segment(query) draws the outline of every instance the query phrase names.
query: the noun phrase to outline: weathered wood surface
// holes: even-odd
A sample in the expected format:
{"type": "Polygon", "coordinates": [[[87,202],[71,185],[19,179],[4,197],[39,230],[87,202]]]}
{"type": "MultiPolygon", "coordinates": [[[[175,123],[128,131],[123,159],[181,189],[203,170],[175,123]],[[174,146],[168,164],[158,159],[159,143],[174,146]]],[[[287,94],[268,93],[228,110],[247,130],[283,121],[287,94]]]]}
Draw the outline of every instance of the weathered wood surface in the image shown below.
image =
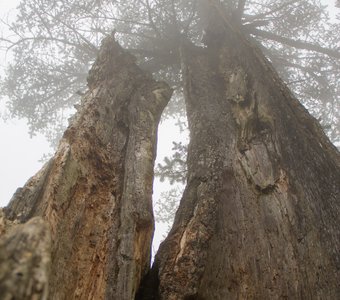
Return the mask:
{"type": "MultiPolygon", "coordinates": [[[[5,210],[8,220],[16,220],[27,225],[16,229],[15,239],[20,239],[28,225],[39,215],[46,223],[51,235],[51,263],[49,276],[48,299],[133,299],[141,278],[149,268],[154,224],[151,199],[152,193],[153,169],[156,152],[157,128],[161,113],[171,96],[172,91],[166,83],[156,81],[137,67],[134,58],[119,46],[112,36],[104,40],[97,59],[89,73],[88,82],[89,88],[62,139],[55,155],[23,188],[19,189],[5,210]]],[[[3,261],[1,268],[9,268],[8,264],[3,261]]],[[[36,237],[42,229],[37,228],[36,237]]],[[[43,295],[36,299],[45,299],[43,295]]]]}
{"type": "MultiPolygon", "coordinates": [[[[161,246],[149,275],[144,277],[137,299],[224,299],[340,299],[340,247],[339,154],[326,137],[317,123],[291,94],[261,53],[244,35],[221,14],[221,10],[215,4],[211,7],[205,39],[206,48],[182,49],[182,66],[191,139],[188,156],[188,182],[170,234],[161,246]]],[[[156,131],[161,112],[172,93],[168,86],[153,80],[136,66],[133,59],[109,36],[105,41],[89,76],[89,87],[78,112],[67,130],[53,159],[16,194],[0,219],[1,242],[0,247],[0,292],[7,297],[49,299],[133,299],[142,278],[149,269],[150,251],[153,228],[151,200],[156,131]],[[19,248],[23,240],[30,241],[19,248]]]]}
{"type": "Polygon", "coordinates": [[[205,39],[208,48],[194,51],[184,49],[182,59],[190,137],[187,184],[171,232],[161,245],[151,272],[145,279],[140,291],[139,299],[165,299],[169,300],[190,299],[340,299],[340,174],[339,153],[326,137],[319,125],[293,96],[261,53],[240,31],[226,20],[219,10],[213,7],[205,39]]]}
{"type": "Polygon", "coordinates": [[[41,217],[37,217],[33,218],[24,224],[16,224],[6,219],[2,210],[0,212],[0,229],[1,233],[0,246],[0,299],[8,300],[15,299],[26,300],[37,299],[48,300],[49,277],[50,265],[51,261],[50,252],[51,241],[50,232],[46,223],[41,217]]]}

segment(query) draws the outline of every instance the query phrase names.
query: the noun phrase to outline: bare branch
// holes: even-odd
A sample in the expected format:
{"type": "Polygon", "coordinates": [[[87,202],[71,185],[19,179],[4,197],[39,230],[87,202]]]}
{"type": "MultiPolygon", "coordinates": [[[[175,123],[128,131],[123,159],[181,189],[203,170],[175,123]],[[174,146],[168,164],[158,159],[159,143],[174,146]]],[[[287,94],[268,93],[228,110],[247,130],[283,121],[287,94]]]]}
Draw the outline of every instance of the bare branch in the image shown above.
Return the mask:
{"type": "Polygon", "coordinates": [[[86,43],[89,47],[94,53],[97,53],[97,47],[92,43],[77,30],[73,27],[65,22],[59,18],[50,14],[50,13],[44,10],[43,11],[44,13],[52,18],[56,20],[66,27],[67,28],[71,30],[77,37],[79,39],[86,43]]]}
{"type": "Polygon", "coordinates": [[[248,33],[264,38],[270,40],[274,41],[299,49],[303,49],[305,50],[318,52],[337,59],[340,59],[340,52],[336,50],[323,47],[319,45],[299,40],[295,40],[281,36],[277,35],[273,33],[258,29],[254,28],[245,27],[248,33]]]}
{"type": "Polygon", "coordinates": [[[255,20],[263,19],[269,15],[271,15],[287,7],[300,1],[301,0],[291,0],[273,9],[268,11],[261,14],[255,15],[249,15],[245,16],[245,21],[247,22],[251,22],[255,20]]]}
{"type": "Polygon", "coordinates": [[[193,1],[192,6],[192,8],[190,16],[188,19],[188,21],[185,27],[184,26],[184,30],[183,33],[185,37],[187,35],[190,28],[190,26],[192,23],[196,14],[197,1],[193,1]]]}
{"type": "MultiPolygon", "coordinates": [[[[149,0],[146,0],[146,4],[148,15],[149,22],[151,26],[155,32],[156,36],[161,39],[161,34],[154,22],[152,16],[152,9],[150,5],[149,0]]],[[[145,5],[144,2],[143,4],[145,5]]]]}
{"type": "Polygon", "coordinates": [[[69,42],[69,41],[65,39],[61,39],[41,36],[36,36],[38,37],[30,37],[22,38],[17,41],[14,42],[7,39],[1,38],[0,37],[0,41],[7,41],[5,42],[12,44],[7,48],[7,52],[8,51],[12,48],[24,42],[29,41],[53,41],[58,42],[72,46],[79,47],[79,44],[69,42]]]}
{"type": "Polygon", "coordinates": [[[238,3],[237,9],[235,13],[234,14],[236,18],[236,20],[240,21],[242,19],[244,12],[245,8],[246,0],[239,0],[238,3]]]}

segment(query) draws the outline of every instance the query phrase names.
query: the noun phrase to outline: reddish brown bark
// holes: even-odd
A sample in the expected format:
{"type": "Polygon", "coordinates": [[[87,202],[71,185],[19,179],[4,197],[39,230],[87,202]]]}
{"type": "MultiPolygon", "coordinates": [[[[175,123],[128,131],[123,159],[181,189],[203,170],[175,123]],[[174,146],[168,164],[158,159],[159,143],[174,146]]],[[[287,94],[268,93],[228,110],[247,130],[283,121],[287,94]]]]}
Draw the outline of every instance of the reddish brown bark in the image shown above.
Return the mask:
{"type": "MultiPolygon", "coordinates": [[[[37,216],[41,216],[52,237],[50,271],[44,270],[48,275],[48,299],[133,299],[141,278],[149,268],[154,225],[151,198],[157,127],[161,113],[171,95],[171,90],[167,84],[155,81],[137,67],[132,56],[122,49],[112,37],[107,37],[104,41],[95,63],[88,77],[88,91],[82,100],[80,108],[65,133],[53,159],[18,192],[5,210],[7,218],[24,223],[37,216]]],[[[0,286],[13,298],[21,299],[15,290],[8,290],[1,282],[0,286]]]]}

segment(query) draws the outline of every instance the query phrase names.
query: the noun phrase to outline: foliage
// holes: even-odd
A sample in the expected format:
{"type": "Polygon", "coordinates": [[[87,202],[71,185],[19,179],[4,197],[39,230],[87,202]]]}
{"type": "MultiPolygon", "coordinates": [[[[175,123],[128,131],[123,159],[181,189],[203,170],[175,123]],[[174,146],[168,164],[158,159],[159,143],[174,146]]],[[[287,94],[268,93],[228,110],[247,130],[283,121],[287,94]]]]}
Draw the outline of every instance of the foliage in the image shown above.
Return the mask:
{"type": "MultiPolygon", "coordinates": [[[[13,60],[7,68],[5,77],[1,80],[0,93],[10,99],[8,109],[11,115],[28,119],[32,135],[38,131],[43,132],[54,145],[63,129],[75,103],[86,89],[86,78],[88,70],[96,55],[101,39],[114,30],[116,36],[124,46],[137,57],[139,65],[157,78],[168,81],[175,89],[174,97],[166,110],[165,117],[176,115],[179,119],[185,115],[182,92],[180,50],[182,46],[203,47],[202,40],[207,23],[205,1],[183,0],[118,0],[114,1],[100,0],[93,1],[65,0],[22,0],[18,8],[18,15],[14,22],[3,21],[10,33],[0,38],[0,49],[12,52],[13,60]]],[[[223,4],[227,13],[261,48],[290,88],[322,124],[333,142],[340,144],[340,82],[338,78],[340,71],[340,44],[339,39],[340,23],[331,21],[325,8],[320,0],[265,0],[261,1],[223,0],[223,4]]],[[[163,180],[167,179],[172,183],[185,181],[186,166],[185,161],[186,146],[175,142],[172,157],[166,157],[163,164],[158,165],[156,173],[163,180]]],[[[163,195],[168,198],[168,203],[163,203],[162,211],[172,211],[179,192],[171,191],[163,195]]]]}
{"type": "Polygon", "coordinates": [[[180,141],[180,143],[173,142],[173,149],[172,147],[173,152],[171,157],[164,157],[164,164],[158,164],[155,173],[155,175],[160,177],[162,183],[165,179],[169,179],[170,184],[174,184],[176,182],[184,184],[186,180],[186,174],[187,172],[186,167],[186,163],[187,145],[183,145],[180,141]]]}
{"type": "Polygon", "coordinates": [[[178,186],[174,187],[167,191],[161,193],[161,197],[160,198],[156,200],[155,207],[155,218],[157,223],[164,223],[168,225],[168,227],[167,231],[171,230],[170,229],[170,226],[173,222],[174,217],[176,212],[179,205],[179,202],[183,193],[183,186],[181,185],[176,185],[178,186]]]}
{"type": "MultiPolygon", "coordinates": [[[[73,104],[77,102],[81,93],[86,89],[86,74],[96,55],[100,40],[114,29],[118,38],[139,60],[141,66],[160,78],[165,79],[180,91],[181,85],[179,50],[183,42],[200,45],[206,23],[204,1],[176,0],[85,1],[67,0],[23,0],[19,6],[17,19],[13,23],[6,22],[10,34],[1,38],[1,49],[11,50],[14,58],[1,82],[1,94],[8,96],[10,100],[8,108],[12,116],[27,117],[32,132],[43,131],[52,142],[63,129],[73,104]]],[[[340,70],[339,38],[340,24],[331,22],[324,7],[319,0],[298,1],[294,0],[236,1],[223,1],[228,13],[242,23],[242,28],[254,37],[290,87],[309,109],[325,126],[333,142],[340,142],[339,121],[340,117],[339,100],[340,83],[337,77],[340,70]]],[[[183,107],[179,93],[167,111],[168,115],[182,111],[183,107]]]]}

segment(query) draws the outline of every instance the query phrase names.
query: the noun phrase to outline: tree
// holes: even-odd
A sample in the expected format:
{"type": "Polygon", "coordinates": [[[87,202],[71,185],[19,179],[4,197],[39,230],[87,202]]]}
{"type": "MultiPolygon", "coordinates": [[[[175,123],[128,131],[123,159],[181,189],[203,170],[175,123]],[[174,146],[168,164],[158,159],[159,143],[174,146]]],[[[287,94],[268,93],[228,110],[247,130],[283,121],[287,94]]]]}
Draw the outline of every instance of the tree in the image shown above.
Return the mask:
{"type": "MultiPolygon", "coordinates": [[[[176,56],[181,67],[190,134],[187,164],[187,183],[171,232],[160,248],[152,268],[138,286],[148,267],[147,259],[152,225],[150,202],[152,170],[155,129],[164,100],[151,117],[150,113],[157,101],[161,88],[150,77],[143,85],[146,76],[134,65],[130,56],[111,54],[122,52],[112,49],[101,52],[89,78],[89,92],[85,95],[82,112],[67,131],[63,137],[70,144],[75,143],[69,164],[63,164],[64,139],[52,164],[56,170],[79,170],[55,184],[53,168],[46,167],[47,179],[46,184],[32,181],[14,199],[6,211],[7,218],[25,221],[33,216],[30,211],[44,212],[44,206],[32,205],[41,189],[63,195],[69,191],[82,203],[86,200],[85,210],[73,200],[66,207],[67,217],[56,219],[54,213],[42,215],[51,225],[53,235],[54,220],[61,220],[61,224],[79,224],[75,213],[80,208],[85,217],[100,216],[112,206],[112,198],[107,205],[102,205],[101,190],[109,192],[107,187],[122,189],[120,200],[113,209],[116,215],[95,222],[106,228],[113,228],[109,235],[88,231],[89,225],[84,227],[60,225],[60,240],[53,245],[65,245],[67,251],[74,253],[70,260],[70,273],[66,269],[64,275],[86,274],[79,280],[51,289],[75,299],[78,291],[85,297],[93,296],[84,287],[93,287],[93,272],[81,273],[81,265],[75,265],[81,253],[64,228],[74,228],[80,247],[92,242],[92,237],[100,237],[93,244],[98,247],[110,239],[114,248],[102,250],[113,260],[86,261],[91,265],[118,276],[108,277],[113,285],[113,292],[101,277],[97,278],[109,292],[105,296],[119,295],[118,299],[142,299],[217,299],[252,298],[256,299],[297,298],[310,298],[335,299],[339,297],[339,256],[340,240],[338,227],[340,207],[339,199],[340,159],[336,149],[329,141],[318,123],[295,98],[262,53],[260,47],[240,23],[245,1],[238,1],[237,10],[229,11],[217,1],[204,1],[205,7],[199,8],[192,18],[205,29],[204,45],[187,38],[178,40],[176,56]],[[135,150],[146,141],[148,146],[141,159],[136,159],[135,150]],[[110,107],[112,96],[121,106],[111,108],[111,114],[107,114],[105,107],[110,107]],[[91,94],[96,90],[103,91],[104,104],[91,94]],[[148,96],[141,97],[140,86],[147,86],[148,96]],[[74,179],[80,179],[74,190],[69,188],[74,179]],[[140,198],[142,204],[131,211],[132,206],[140,198]],[[128,142],[126,147],[119,147],[121,139],[128,142]],[[100,188],[91,188],[90,179],[100,188]],[[111,55],[116,69],[110,67],[111,55]],[[113,148],[107,149],[109,137],[113,148]],[[145,121],[144,116],[149,116],[151,124],[145,121]],[[95,142],[99,132],[100,142],[95,142]]],[[[64,249],[58,247],[61,252],[52,252],[52,271],[58,261],[65,262],[64,249]]],[[[48,206],[46,211],[63,212],[59,201],[48,206]]],[[[165,11],[163,6],[149,8],[146,12],[154,11],[171,14],[171,8],[165,11]]],[[[161,84],[164,94],[170,96],[170,89],[161,84]]],[[[80,217],[81,224],[95,224],[80,217]]],[[[62,284],[66,282],[65,276],[60,275],[62,284]]],[[[334,49],[326,55],[337,55],[334,49]]],[[[156,28],[166,29],[160,22],[156,28]]],[[[53,202],[54,197],[44,198],[53,202]]]]}
{"type": "MultiPolygon", "coordinates": [[[[202,46],[203,31],[206,25],[204,1],[189,1],[185,0],[165,1],[138,0],[134,1],[93,1],[89,3],[85,1],[43,0],[22,0],[16,22],[7,24],[12,35],[1,38],[2,46],[6,49],[13,50],[14,60],[2,81],[1,93],[10,97],[9,110],[13,116],[26,117],[31,127],[31,133],[42,130],[55,145],[70,113],[70,107],[79,100],[79,96],[85,89],[85,80],[88,69],[96,57],[99,41],[114,28],[121,43],[138,57],[141,66],[171,83],[178,90],[167,110],[171,114],[183,108],[181,90],[179,47],[183,40],[202,46]],[[200,11],[204,12],[198,17],[200,11]]],[[[265,54],[272,62],[281,76],[299,98],[322,123],[334,143],[339,143],[339,110],[337,106],[339,99],[339,48],[338,41],[339,23],[330,22],[325,9],[319,0],[297,1],[232,1],[223,1],[227,12],[242,25],[242,29],[256,38],[265,54]]]]}
{"type": "Polygon", "coordinates": [[[0,245],[0,292],[5,299],[133,299],[141,278],[148,271],[151,255],[151,243],[154,225],[151,200],[157,126],[163,109],[173,93],[166,83],[155,81],[136,66],[133,57],[125,51],[109,36],[104,41],[96,61],[89,74],[88,81],[88,90],[82,100],[82,105],[65,132],[54,157],[14,195],[1,218],[2,241],[0,245]],[[12,222],[24,224],[15,226],[12,222]]]}
{"type": "MultiPolygon", "coordinates": [[[[158,78],[166,81],[176,90],[162,117],[176,116],[181,124],[185,118],[185,109],[181,76],[179,49],[183,40],[201,47],[206,20],[204,1],[129,1],[117,2],[113,5],[111,1],[94,1],[90,3],[75,1],[23,0],[20,6],[17,20],[8,26],[12,33],[10,37],[2,40],[3,47],[13,50],[15,59],[2,82],[1,93],[9,96],[10,100],[8,107],[12,116],[28,118],[31,134],[41,130],[55,147],[76,102],[85,89],[85,80],[87,71],[95,57],[100,40],[114,28],[123,46],[136,56],[141,67],[151,72],[158,78]]],[[[320,122],[324,130],[336,145],[340,145],[339,74],[340,70],[338,44],[339,23],[330,22],[326,9],[319,0],[297,1],[230,1],[222,1],[228,14],[241,25],[243,31],[255,38],[264,53],[296,96],[320,122]]],[[[169,182],[182,179],[173,177],[178,161],[170,158],[157,171],[169,170],[162,174],[171,175],[169,182]]],[[[174,157],[184,155],[175,148],[174,157]]],[[[157,201],[163,206],[162,202],[172,200],[168,198],[157,201]]],[[[164,218],[172,220],[173,216],[170,214],[164,218]]]]}
{"type": "Polygon", "coordinates": [[[207,48],[198,50],[183,49],[185,92],[191,137],[188,154],[188,181],[170,233],[159,249],[151,272],[145,280],[139,299],[300,299],[309,298],[334,299],[340,296],[339,279],[339,218],[340,204],[339,200],[340,158],[338,152],[325,136],[319,125],[293,96],[255,44],[223,13],[223,9],[215,3],[210,8],[210,22],[207,29],[207,48]]]}

